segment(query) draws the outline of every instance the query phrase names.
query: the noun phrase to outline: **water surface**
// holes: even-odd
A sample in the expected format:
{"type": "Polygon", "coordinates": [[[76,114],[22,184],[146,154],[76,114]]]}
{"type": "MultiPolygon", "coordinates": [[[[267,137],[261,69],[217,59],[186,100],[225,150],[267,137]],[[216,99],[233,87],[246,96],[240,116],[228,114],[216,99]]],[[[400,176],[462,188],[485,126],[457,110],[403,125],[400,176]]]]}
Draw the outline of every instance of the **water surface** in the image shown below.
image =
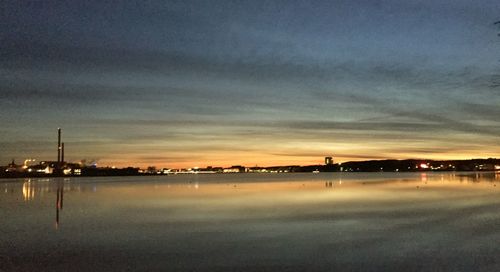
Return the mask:
{"type": "Polygon", "coordinates": [[[469,271],[473,270],[500,271],[500,187],[500,173],[352,173],[280,174],[179,175],[175,176],[0,180],[0,270],[31,271],[36,270],[59,271],[152,271],[229,271],[308,271],[329,270],[352,271],[413,271],[422,270],[469,271]]]}

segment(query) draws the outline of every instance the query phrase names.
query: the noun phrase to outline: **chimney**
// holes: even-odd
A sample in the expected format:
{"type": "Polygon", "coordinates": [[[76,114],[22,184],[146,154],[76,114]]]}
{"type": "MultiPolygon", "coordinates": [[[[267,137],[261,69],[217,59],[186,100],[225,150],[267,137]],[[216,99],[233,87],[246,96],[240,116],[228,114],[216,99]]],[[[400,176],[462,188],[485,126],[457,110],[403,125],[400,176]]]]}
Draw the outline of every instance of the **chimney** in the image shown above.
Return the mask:
{"type": "Polygon", "coordinates": [[[58,128],[58,149],[57,162],[60,163],[61,161],[61,128],[58,128]]]}
{"type": "Polygon", "coordinates": [[[61,145],[61,163],[64,164],[64,141],[61,145]]]}

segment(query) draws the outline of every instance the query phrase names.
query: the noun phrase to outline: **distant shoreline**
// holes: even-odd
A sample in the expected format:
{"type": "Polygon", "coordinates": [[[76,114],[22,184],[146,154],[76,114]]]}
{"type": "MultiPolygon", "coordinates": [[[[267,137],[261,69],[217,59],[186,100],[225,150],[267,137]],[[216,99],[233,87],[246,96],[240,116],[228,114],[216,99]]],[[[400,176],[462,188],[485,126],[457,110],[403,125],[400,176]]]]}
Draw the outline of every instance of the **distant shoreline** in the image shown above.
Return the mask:
{"type": "Polygon", "coordinates": [[[342,163],[333,163],[322,165],[315,165],[301,166],[295,165],[260,167],[247,167],[239,165],[227,168],[217,167],[196,168],[182,169],[172,169],[164,168],[158,170],[152,166],[146,170],[132,167],[123,168],[105,167],[93,167],[79,166],[76,164],[70,164],[77,167],[63,175],[62,169],[56,169],[50,173],[27,171],[23,168],[11,169],[5,167],[0,169],[0,178],[4,179],[17,178],[45,178],[68,177],[99,177],[142,176],[179,175],[240,174],[249,173],[311,173],[334,172],[364,172],[368,173],[377,172],[469,172],[500,171],[500,159],[492,158],[486,159],[456,160],[422,160],[418,159],[398,160],[384,160],[354,161],[342,163]]]}

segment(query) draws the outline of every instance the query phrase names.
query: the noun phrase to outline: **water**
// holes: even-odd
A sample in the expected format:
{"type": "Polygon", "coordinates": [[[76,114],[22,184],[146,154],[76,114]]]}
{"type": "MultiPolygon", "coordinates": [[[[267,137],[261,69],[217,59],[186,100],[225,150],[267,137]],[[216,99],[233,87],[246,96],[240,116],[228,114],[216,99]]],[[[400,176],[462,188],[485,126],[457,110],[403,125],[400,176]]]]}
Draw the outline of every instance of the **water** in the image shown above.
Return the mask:
{"type": "Polygon", "coordinates": [[[180,271],[317,271],[321,270],[356,271],[473,271],[500,271],[500,173],[322,173],[318,174],[246,174],[92,178],[0,180],[0,271],[31,271],[36,270],[59,271],[180,271]]]}

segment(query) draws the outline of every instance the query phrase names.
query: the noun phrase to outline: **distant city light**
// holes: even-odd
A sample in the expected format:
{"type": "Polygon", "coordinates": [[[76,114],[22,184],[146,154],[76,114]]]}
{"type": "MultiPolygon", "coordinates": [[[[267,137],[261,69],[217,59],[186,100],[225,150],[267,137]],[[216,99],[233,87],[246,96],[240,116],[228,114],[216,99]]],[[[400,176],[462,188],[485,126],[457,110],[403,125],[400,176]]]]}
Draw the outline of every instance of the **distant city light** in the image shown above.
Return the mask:
{"type": "Polygon", "coordinates": [[[424,163],[422,163],[421,165],[420,163],[420,168],[424,169],[428,169],[429,167],[429,165],[424,163]]]}

